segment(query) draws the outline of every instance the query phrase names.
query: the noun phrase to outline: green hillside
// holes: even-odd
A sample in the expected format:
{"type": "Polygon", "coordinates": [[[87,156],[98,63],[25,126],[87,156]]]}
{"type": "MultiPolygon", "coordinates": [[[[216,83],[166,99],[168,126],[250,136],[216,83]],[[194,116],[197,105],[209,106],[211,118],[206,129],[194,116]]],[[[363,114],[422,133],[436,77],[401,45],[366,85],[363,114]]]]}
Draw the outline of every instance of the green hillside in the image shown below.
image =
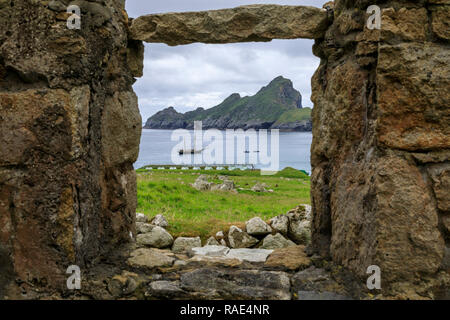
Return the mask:
{"type": "Polygon", "coordinates": [[[246,129],[252,128],[257,129],[279,129],[289,131],[311,131],[311,108],[302,108],[302,96],[293,86],[292,81],[280,76],[271,81],[268,85],[262,88],[253,96],[242,97],[236,93],[232,94],[220,104],[212,108],[206,110],[202,108],[183,114],[177,112],[172,108],[167,108],[148,119],[144,128],[151,129],[174,129],[183,128],[192,129],[194,121],[202,121],[205,129],[211,128],[224,129],[235,129],[239,128],[246,129]]]}

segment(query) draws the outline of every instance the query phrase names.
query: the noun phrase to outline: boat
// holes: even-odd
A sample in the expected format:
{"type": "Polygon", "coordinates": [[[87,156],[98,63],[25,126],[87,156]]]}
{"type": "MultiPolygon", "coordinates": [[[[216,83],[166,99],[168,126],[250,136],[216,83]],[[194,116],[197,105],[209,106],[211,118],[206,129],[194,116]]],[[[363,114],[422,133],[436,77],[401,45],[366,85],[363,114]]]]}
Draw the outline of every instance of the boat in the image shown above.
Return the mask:
{"type": "Polygon", "coordinates": [[[179,151],[179,155],[190,154],[198,154],[202,152],[203,150],[187,149],[180,149],[179,151]]]}
{"type": "Polygon", "coordinates": [[[185,143],[184,148],[179,150],[179,155],[191,154],[192,156],[192,154],[196,154],[203,153],[201,152],[205,149],[197,150],[195,148],[195,141],[194,143],[194,149],[186,149],[186,145],[185,143]]]}

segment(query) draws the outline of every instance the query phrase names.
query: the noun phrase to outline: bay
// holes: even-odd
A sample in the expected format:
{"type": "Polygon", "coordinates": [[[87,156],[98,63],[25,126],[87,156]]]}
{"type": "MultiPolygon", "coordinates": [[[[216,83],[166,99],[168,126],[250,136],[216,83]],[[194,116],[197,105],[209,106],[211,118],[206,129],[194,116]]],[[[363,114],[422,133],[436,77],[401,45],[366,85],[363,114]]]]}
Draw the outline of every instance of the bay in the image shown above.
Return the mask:
{"type": "MultiPolygon", "coordinates": [[[[173,148],[180,142],[171,140],[173,130],[161,130],[143,129],[141,139],[140,150],[138,159],[134,166],[137,169],[147,165],[169,165],[173,164],[171,155],[173,148]]],[[[279,168],[282,169],[286,167],[290,167],[311,173],[310,154],[310,149],[312,141],[312,132],[279,132],[279,168]]],[[[223,145],[226,145],[225,140],[226,138],[225,131],[222,131],[223,135],[223,145]]],[[[256,163],[255,167],[260,168],[261,166],[256,163]]],[[[249,163],[249,155],[247,155],[247,163],[249,163]]],[[[190,132],[193,137],[193,131],[190,131],[190,132]]],[[[255,150],[249,150],[250,153],[255,150]]],[[[225,164],[224,161],[219,164],[225,164]]]]}

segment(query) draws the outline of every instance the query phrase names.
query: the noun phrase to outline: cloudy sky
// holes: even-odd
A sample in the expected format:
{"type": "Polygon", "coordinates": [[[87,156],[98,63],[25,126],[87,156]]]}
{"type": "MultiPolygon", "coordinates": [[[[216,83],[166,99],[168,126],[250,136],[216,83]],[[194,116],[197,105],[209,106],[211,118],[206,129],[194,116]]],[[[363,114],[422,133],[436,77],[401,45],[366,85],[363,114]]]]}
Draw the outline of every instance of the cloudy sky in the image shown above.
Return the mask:
{"type": "MultiPolygon", "coordinates": [[[[242,96],[255,94],[261,87],[266,85],[274,78],[281,75],[292,80],[295,88],[301,92],[304,106],[311,107],[311,78],[320,61],[312,53],[313,40],[298,39],[294,40],[276,40],[265,43],[209,44],[195,44],[172,47],[162,44],[145,44],[144,76],[135,83],[134,88],[139,98],[140,110],[144,121],[158,111],[172,105],[180,112],[185,112],[199,107],[210,108],[220,103],[231,94],[237,92],[242,96]]],[[[193,11],[219,9],[258,3],[262,4],[309,5],[321,7],[326,0],[158,0],[126,0],[126,6],[129,16],[133,17],[153,13],[193,11]]]]}

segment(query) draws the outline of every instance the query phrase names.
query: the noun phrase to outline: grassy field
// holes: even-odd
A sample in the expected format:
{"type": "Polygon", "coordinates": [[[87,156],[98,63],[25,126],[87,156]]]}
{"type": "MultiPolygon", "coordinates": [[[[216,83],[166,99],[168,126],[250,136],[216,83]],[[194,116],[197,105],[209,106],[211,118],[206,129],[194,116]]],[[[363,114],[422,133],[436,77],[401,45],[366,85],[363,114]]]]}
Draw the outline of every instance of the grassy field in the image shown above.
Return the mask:
{"type": "Polygon", "coordinates": [[[162,214],[168,219],[170,226],[168,230],[173,236],[200,236],[205,239],[219,231],[225,231],[232,225],[243,226],[248,219],[258,216],[265,220],[286,212],[300,204],[310,204],[310,177],[299,171],[288,168],[273,176],[261,176],[259,171],[246,171],[236,170],[232,171],[190,170],[149,170],[141,169],[137,170],[138,192],[138,212],[146,213],[150,218],[157,214],[162,214]],[[226,175],[235,182],[237,188],[245,188],[237,193],[221,191],[198,191],[191,186],[200,174],[205,174],[209,176],[209,181],[219,183],[218,175],[226,175]],[[267,184],[269,189],[273,189],[274,193],[256,193],[249,190],[258,182],[267,184]]]}

